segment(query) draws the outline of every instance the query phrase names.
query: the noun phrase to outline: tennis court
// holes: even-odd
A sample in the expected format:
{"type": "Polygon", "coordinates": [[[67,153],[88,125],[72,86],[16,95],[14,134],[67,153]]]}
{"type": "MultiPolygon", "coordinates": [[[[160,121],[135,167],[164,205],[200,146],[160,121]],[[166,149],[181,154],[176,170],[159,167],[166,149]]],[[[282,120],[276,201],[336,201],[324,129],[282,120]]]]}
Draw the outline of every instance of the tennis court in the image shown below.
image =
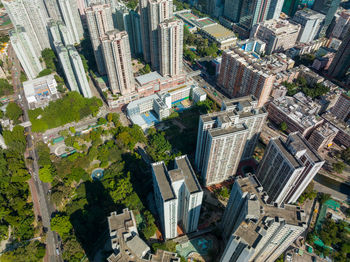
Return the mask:
{"type": "Polygon", "coordinates": [[[148,112],[147,112],[141,115],[144,120],[147,124],[148,125],[150,126],[158,123],[159,122],[157,118],[157,117],[154,112],[150,111],[148,112]]]}

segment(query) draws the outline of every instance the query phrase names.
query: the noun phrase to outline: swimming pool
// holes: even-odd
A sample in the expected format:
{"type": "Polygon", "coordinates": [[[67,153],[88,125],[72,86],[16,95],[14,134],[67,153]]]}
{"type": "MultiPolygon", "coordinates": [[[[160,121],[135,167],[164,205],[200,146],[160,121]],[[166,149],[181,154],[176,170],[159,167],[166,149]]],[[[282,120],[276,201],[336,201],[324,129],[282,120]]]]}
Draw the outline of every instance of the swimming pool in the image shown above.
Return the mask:
{"type": "Polygon", "coordinates": [[[93,171],[91,175],[92,179],[95,180],[99,180],[103,178],[104,169],[99,168],[94,170],[93,171]]]}

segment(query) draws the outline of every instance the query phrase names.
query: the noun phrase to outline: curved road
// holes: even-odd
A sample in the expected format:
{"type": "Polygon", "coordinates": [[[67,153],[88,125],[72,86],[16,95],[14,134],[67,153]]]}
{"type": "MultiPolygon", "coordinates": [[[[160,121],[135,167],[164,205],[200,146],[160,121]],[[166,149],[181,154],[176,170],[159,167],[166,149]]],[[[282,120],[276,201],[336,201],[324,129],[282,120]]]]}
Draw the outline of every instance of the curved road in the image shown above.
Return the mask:
{"type": "MultiPolygon", "coordinates": [[[[47,197],[48,188],[48,184],[41,182],[38,175],[39,168],[37,160],[37,155],[35,149],[35,144],[32,138],[33,136],[31,131],[31,127],[27,127],[25,131],[27,135],[27,150],[30,157],[34,160],[32,166],[28,167],[31,171],[31,175],[34,181],[34,187],[30,187],[36,191],[31,194],[38,196],[38,203],[35,201],[33,201],[34,205],[39,205],[39,207],[36,207],[40,212],[43,226],[46,230],[46,261],[51,262],[63,261],[63,260],[60,254],[57,254],[56,249],[59,245],[58,238],[57,234],[50,229],[50,219],[52,214],[55,210],[50,202],[47,197]]],[[[21,100],[19,101],[22,107],[24,114],[24,122],[29,121],[28,110],[29,110],[27,101],[26,101],[22,84],[20,80],[20,76],[21,68],[19,61],[11,45],[10,44],[8,51],[8,56],[12,61],[13,65],[12,70],[12,78],[13,86],[17,94],[21,95],[21,100]]]]}

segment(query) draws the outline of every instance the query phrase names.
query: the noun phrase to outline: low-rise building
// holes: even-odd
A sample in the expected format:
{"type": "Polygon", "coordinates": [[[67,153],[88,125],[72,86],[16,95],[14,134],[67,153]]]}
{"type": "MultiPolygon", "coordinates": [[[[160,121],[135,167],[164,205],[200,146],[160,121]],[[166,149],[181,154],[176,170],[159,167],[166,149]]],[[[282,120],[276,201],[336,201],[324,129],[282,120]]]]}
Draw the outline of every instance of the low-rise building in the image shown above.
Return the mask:
{"type": "Polygon", "coordinates": [[[299,131],[304,137],[308,137],[311,133],[316,128],[323,123],[323,119],[318,115],[320,108],[321,107],[310,98],[301,93],[298,93],[292,97],[288,96],[281,97],[271,102],[268,107],[268,118],[276,124],[279,125],[284,121],[287,125],[288,129],[286,130],[289,132],[294,132],[299,131]]]}
{"type": "Polygon", "coordinates": [[[324,78],[318,74],[314,72],[307,67],[303,65],[300,65],[299,68],[300,68],[300,72],[299,76],[305,78],[307,82],[307,84],[312,86],[318,83],[322,83],[324,80],[324,78]]]}
{"type": "Polygon", "coordinates": [[[23,82],[23,87],[25,96],[28,103],[29,108],[32,109],[40,107],[43,108],[47,106],[49,102],[55,100],[59,98],[59,95],[56,88],[57,87],[57,83],[55,79],[54,74],[49,75],[45,76],[23,82]]]}
{"type": "Polygon", "coordinates": [[[316,128],[311,134],[308,140],[308,141],[313,147],[315,149],[319,151],[324,148],[328,148],[332,145],[333,141],[336,136],[338,132],[338,129],[328,123],[326,123],[316,128]]]}
{"type": "Polygon", "coordinates": [[[329,42],[330,41],[326,38],[319,38],[321,39],[314,40],[308,43],[298,43],[293,47],[287,50],[286,53],[289,56],[293,58],[293,57],[302,55],[304,54],[313,53],[323,46],[328,46],[329,42]]]}
{"type": "Polygon", "coordinates": [[[250,34],[250,38],[256,38],[266,43],[266,54],[270,54],[276,52],[281,52],[291,48],[295,46],[301,27],[300,25],[291,23],[285,19],[279,18],[275,20],[268,20],[255,24],[252,29],[250,34]]]}
{"type": "Polygon", "coordinates": [[[333,126],[338,129],[338,132],[335,138],[334,137],[334,142],[345,147],[350,147],[350,125],[343,121],[336,118],[332,113],[328,112],[322,115],[322,118],[333,126]]]}
{"type": "Polygon", "coordinates": [[[232,30],[230,30],[218,23],[207,17],[200,18],[195,15],[191,13],[191,10],[182,10],[175,13],[177,17],[184,21],[189,30],[193,32],[198,29],[200,34],[214,42],[215,42],[220,49],[226,49],[231,46],[235,45],[237,38],[232,30]]]}
{"type": "Polygon", "coordinates": [[[150,253],[150,247],[139,237],[137,227],[136,221],[133,212],[125,208],[122,213],[112,212],[108,218],[109,232],[111,240],[111,244],[113,252],[107,259],[108,262],[118,262],[131,261],[140,262],[144,261],[157,262],[180,262],[180,258],[174,253],[163,251],[165,252],[157,252],[155,255],[150,253]]]}

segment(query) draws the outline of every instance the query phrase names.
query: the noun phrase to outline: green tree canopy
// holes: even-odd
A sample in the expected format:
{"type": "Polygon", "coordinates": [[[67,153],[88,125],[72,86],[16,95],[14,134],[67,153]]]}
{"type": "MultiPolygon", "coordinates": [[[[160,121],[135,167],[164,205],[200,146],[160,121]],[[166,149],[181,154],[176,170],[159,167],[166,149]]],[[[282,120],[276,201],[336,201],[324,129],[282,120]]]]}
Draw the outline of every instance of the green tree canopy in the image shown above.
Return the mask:
{"type": "Polygon", "coordinates": [[[62,237],[63,237],[69,234],[73,228],[73,227],[70,221],[69,217],[63,214],[57,214],[56,216],[51,219],[51,229],[56,232],[62,237]]]}
{"type": "Polygon", "coordinates": [[[0,97],[7,95],[10,95],[14,93],[13,87],[12,86],[8,81],[7,79],[0,79],[0,97]]]}
{"type": "Polygon", "coordinates": [[[14,121],[17,121],[18,119],[23,113],[22,109],[14,102],[11,102],[7,105],[6,110],[6,117],[14,121]]]}
{"type": "Polygon", "coordinates": [[[39,177],[42,182],[47,183],[51,183],[53,180],[52,167],[49,165],[45,165],[45,166],[39,169],[39,177]]]}

